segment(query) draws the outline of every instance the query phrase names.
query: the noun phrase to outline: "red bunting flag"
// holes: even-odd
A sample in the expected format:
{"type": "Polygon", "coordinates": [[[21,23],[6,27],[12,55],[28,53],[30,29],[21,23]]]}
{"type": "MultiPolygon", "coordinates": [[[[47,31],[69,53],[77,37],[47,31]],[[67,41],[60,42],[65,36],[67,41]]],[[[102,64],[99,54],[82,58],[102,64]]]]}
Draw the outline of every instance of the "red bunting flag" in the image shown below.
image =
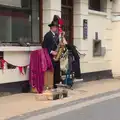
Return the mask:
{"type": "Polygon", "coordinates": [[[4,69],[4,66],[6,62],[5,60],[1,60],[1,68],[4,69]]]}
{"type": "Polygon", "coordinates": [[[21,74],[24,75],[23,71],[23,67],[20,66],[18,67],[21,74]]]}
{"type": "Polygon", "coordinates": [[[5,60],[3,59],[1,59],[0,62],[0,67],[3,71],[4,69],[5,63],[7,63],[7,68],[9,64],[9,66],[12,66],[12,68],[18,67],[20,74],[24,75],[24,72],[26,75],[27,67],[30,65],[24,66],[16,66],[9,63],[5,60]]]}

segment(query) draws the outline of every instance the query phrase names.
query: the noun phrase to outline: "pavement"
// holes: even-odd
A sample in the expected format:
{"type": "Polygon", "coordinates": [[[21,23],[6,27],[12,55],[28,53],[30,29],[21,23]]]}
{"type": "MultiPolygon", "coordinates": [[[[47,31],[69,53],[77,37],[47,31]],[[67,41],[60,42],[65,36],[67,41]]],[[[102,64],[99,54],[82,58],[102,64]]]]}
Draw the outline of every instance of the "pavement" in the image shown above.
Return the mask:
{"type": "MultiPolygon", "coordinates": [[[[106,79],[108,80],[93,81],[77,84],[76,85],[75,83],[74,90],[69,90],[69,97],[67,97],[67,98],[54,101],[39,101],[35,99],[36,95],[37,94],[30,94],[32,93],[24,94],[19,94],[3,97],[0,98],[0,120],[7,120],[11,119],[17,120],[17,117],[30,116],[33,112],[37,112],[37,113],[43,110],[44,109],[54,108],[56,106],[60,107],[61,106],[66,104],[69,103],[71,104],[71,102],[78,101],[78,103],[82,100],[84,101],[89,98],[93,98],[98,95],[100,96],[101,95],[103,96],[106,92],[107,94],[110,92],[115,92],[114,95],[116,92],[120,92],[120,80],[114,79],[106,79]]],[[[20,119],[23,120],[25,119],[20,119]]],[[[95,119],[98,120],[100,119],[95,119]]]]}

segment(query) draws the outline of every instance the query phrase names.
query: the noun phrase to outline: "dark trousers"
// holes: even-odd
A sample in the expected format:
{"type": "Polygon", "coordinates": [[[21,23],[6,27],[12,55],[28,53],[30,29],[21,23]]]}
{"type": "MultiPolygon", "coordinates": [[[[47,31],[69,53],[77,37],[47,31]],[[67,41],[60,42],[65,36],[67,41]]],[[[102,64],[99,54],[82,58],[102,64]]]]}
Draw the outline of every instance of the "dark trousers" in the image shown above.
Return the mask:
{"type": "Polygon", "coordinates": [[[81,74],[80,63],[79,58],[75,60],[72,65],[73,67],[72,66],[74,73],[75,71],[75,78],[77,79],[81,79],[81,74]]]}
{"type": "Polygon", "coordinates": [[[53,65],[54,69],[54,88],[57,88],[56,84],[59,84],[61,80],[60,77],[60,61],[55,62],[52,60],[53,65]]]}

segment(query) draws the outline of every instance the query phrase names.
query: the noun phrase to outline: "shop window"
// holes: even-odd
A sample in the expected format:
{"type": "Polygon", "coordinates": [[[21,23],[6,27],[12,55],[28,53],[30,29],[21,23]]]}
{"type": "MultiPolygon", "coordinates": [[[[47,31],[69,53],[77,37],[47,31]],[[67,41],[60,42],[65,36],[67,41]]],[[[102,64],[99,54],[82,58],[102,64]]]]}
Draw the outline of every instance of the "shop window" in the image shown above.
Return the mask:
{"type": "Polygon", "coordinates": [[[30,41],[31,39],[30,30],[31,32],[31,21],[30,23],[29,18],[30,14],[28,13],[22,12],[20,11],[16,12],[12,10],[0,10],[0,41],[3,42],[17,42],[21,39],[27,39],[27,41],[30,41]]]}
{"type": "Polygon", "coordinates": [[[107,0],[89,0],[89,9],[92,10],[99,11],[106,12],[107,4],[107,0]]]}
{"type": "Polygon", "coordinates": [[[39,6],[39,0],[21,0],[21,7],[0,6],[0,42],[20,43],[18,42],[21,40],[25,42],[38,43],[40,42],[39,36],[40,38],[39,31],[40,26],[39,23],[39,17],[40,13],[39,6]]]}

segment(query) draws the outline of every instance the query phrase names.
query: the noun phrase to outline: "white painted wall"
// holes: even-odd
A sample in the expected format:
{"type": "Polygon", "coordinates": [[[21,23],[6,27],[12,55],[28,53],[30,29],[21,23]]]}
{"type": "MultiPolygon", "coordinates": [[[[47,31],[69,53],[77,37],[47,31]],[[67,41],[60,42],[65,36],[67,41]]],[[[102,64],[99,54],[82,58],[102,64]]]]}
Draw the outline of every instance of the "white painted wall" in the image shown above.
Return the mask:
{"type": "Polygon", "coordinates": [[[92,12],[89,12],[88,21],[88,40],[86,41],[81,39],[82,43],[81,41],[80,49],[84,49],[85,48],[87,52],[85,58],[81,59],[82,67],[82,71],[84,72],[88,72],[99,71],[111,69],[110,62],[111,64],[111,59],[112,43],[112,31],[110,25],[111,27],[111,21],[106,18],[108,16],[104,15],[98,15],[94,14],[93,10],[92,12]],[[97,57],[93,57],[93,39],[95,39],[95,32],[98,32],[98,36],[101,41],[102,39],[102,47],[105,47],[106,48],[106,52],[105,56],[97,57]]]}
{"type": "Polygon", "coordinates": [[[112,43],[112,30],[111,13],[111,9],[112,5],[110,1],[108,0],[107,3],[107,4],[106,12],[102,12],[92,11],[88,9],[88,0],[74,0],[74,44],[80,49],[82,53],[86,53],[86,55],[85,57],[81,57],[81,67],[82,73],[100,71],[107,70],[111,69],[111,61],[112,43]],[[95,37],[95,32],[98,32],[99,34],[99,39],[103,40],[102,41],[102,47],[104,47],[106,48],[106,52],[105,56],[99,57],[93,57],[93,40],[95,37]],[[88,19],[88,38],[87,40],[83,40],[83,19],[88,19]]]}
{"type": "Polygon", "coordinates": [[[49,31],[48,23],[49,24],[50,24],[53,18],[53,17],[55,14],[61,16],[61,0],[43,0],[43,35],[44,37],[45,33],[49,31]]]}
{"type": "MultiPolygon", "coordinates": [[[[12,46],[14,47],[10,46],[12,47],[0,47],[0,51],[4,51],[4,60],[9,63],[15,66],[27,66],[29,63],[29,58],[30,52],[41,48],[40,46],[38,47],[18,47],[12,46]]],[[[6,83],[10,83],[15,82],[24,81],[28,80],[28,73],[29,69],[27,69],[27,73],[23,75],[24,74],[20,74],[20,72],[18,68],[18,67],[15,69],[9,69],[6,67],[6,63],[4,69],[5,70],[0,69],[0,84],[6,83]]],[[[23,71],[24,73],[24,68],[23,71]]]]}

